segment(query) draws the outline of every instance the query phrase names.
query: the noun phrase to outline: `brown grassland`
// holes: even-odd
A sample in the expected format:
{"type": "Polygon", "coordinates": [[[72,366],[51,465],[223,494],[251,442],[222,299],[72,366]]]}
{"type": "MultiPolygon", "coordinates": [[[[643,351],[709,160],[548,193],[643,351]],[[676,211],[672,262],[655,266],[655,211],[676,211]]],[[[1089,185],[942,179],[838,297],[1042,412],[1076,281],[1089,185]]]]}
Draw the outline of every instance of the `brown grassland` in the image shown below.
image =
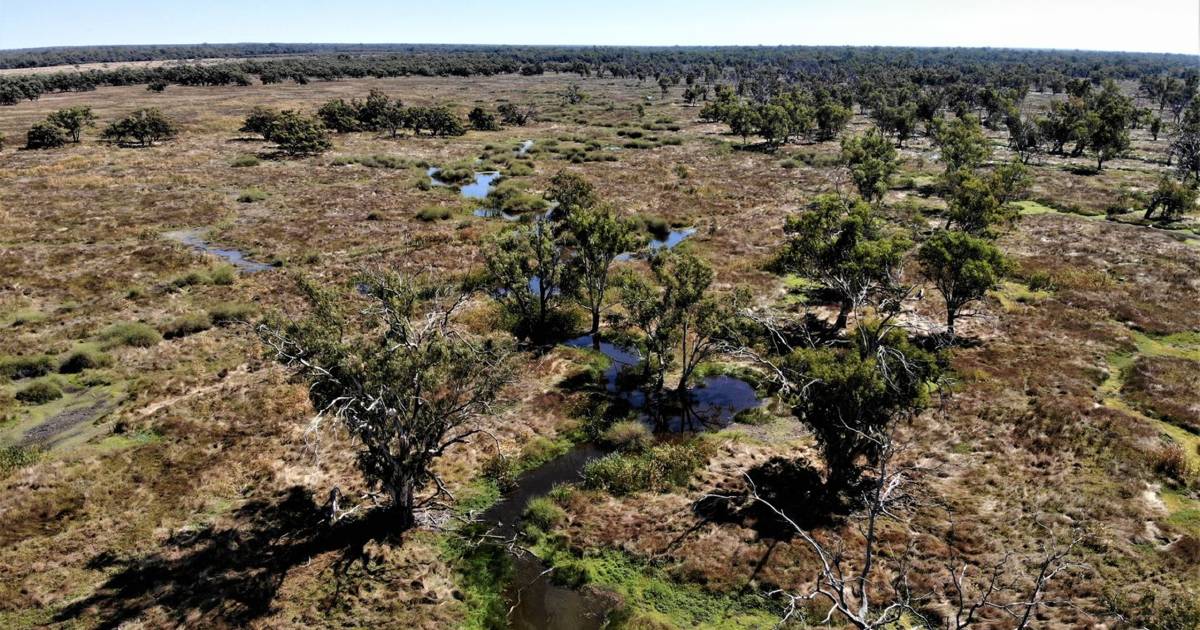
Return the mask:
{"type": "MultiPolygon", "coordinates": [[[[298,307],[292,273],[345,285],[361,269],[385,266],[450,279],[481,269],[480,245],[506,223],[471,215],[474,207],[448,188],[423,187],[424,167],[506,153],[531,138],[534,173],[511,178],[537,193],[560,168],[583,173],[620,212],[698,228],[686,244],[714,265],[719,288],[747,287],[760,303],[800,308],[788,281],[764,269],[783,239],[783,219],[813,197],[839,185],[836,142],[785,146],[775,153],[746,150],[719,125],[697,122],[698,109],[658,98],[656,84],[548,75],[364,80],[224,88],[170,87],[160,95],[139,86],[54,95],[0,110],[0,129],[10,142],[0,155],[0,355],[106,353],[112,363],[59,377],[64,398],[33,406],[13,398],[23,381],[0,384],[0,447],[24,443],[42,425],[42,449],[9,449],[0,471],[0,628],[60,626],[444,627],[487,624],[482,610],[498,593],[457,550],[446,521],[426,520],[399,543],[321,527],[320,509],[334,485],[353,497],[362,486],[348,439],[334,431],[315,437],[306,392],[269,359],[248,324],[215,325],[143,347],[106,341],[102,331],[114,324],[142,321],[162,331],[234,302],[256,314],[298,307]],[[345,134],[322,156],[233,167],[235,160],[267,149],[236,131],[256,104],[313,111],[331,97],[362,97],[374,87],[409,104],[452,103],[460,112],[505,101],[538,103],[542,119],[527,126],[446,138],[345,134]],[[143,150],[108,147],[92,129],[81,144],[47,151],[14,151],[30,125],[58,107],[90,105],[104,123],[141,106],[158,106],[183,128],[178,138],[143,150]],[[207,227],[209,240],[277,268],[221,282],[221,262],[162,236],[168,231],[207,227]],[[558,150],[590,140],[617,159],[573,164],[558,150]],[[616,129],[645,125],[661,146],[626,148],[616,129]],[[399,169],[334,163],[372,154],[403,158],[399,169]],[[557,94],[575,80],[590,97],[582,105],[562,105],[557,94]],[[433,205],[450,209],[449,220],[420,221],[417,212],[433,205]],[[266,193],[261,201],[238,202],[247,188],[266,193]]],[[[1073,603],[1039,608],[1038,627],[1121,626],[1118,618],[1200,597],[1200,433],[1200,238],[1193,232],[1159,230],[1100,218],[1125,189],[1150,189],[1162,171],[1167,140],[1134,129],[1133,151],[1091,175],[1058,158],[1038,161],[1026,214],[1000,242],[1020,271],[961,325],[971,343],[952,352],[953,382],[940,405],[903,428],[908,457],[923,466],[914,580],[945,593],[949,539],[978,567],[1011,553],[1034,553],[1047,538],[1082,526],[1089,534],[1070,575],[1053,581],[1046,599],[1073,603]],[[1163,472],[1172,445],[1182,448],[1184,465],[1163,472]]],[[[750,524],[703,518],[693,507],[702,494],[736,486],[745,470],[774,458],[814,457],[809,433],[780,404],[765,424],[735,425],[705,437],[716,446],[707,464],[681,489],[617,497],[578,488],[555,496],[567,516],[555,526],[556,544],[590,563],[594,583],[624,598],[631,626],[762,627],[779,611],[727,595],[804,586],[814,575],[814,557],[800,541],[762,535],[750,524]]],[[[573,435],[584,399],[562,383],[588,366],[587,353],[562,347],[523,357],[500,413],[483,419],[507,454],[573,435]]],[[[920,191],[940,170],[926,138],[902,150],[903,168],[886,200],[897,221],[938,212],[941,201],[920,191]]],[[[437,465],[461,504],[482,505],[495,495],[482,480],[495,445],[481,440],[453,450],[437,465]]],[[[941,321],[940,300],[932,289],[910,307],[915,323],[941,321]]],[[[483,330],[495,321],[482,298],[470,310],[471,325],[483,330]]],[[[870,122],[857,114],[847,133],[861,132],[870,122]]],[[[998,156],[1006,155],[1003,132],[993,134],[998,156]]],[[[1042,107],[1052,97],[1035,93],[1027,102],[1042,107]]]]}

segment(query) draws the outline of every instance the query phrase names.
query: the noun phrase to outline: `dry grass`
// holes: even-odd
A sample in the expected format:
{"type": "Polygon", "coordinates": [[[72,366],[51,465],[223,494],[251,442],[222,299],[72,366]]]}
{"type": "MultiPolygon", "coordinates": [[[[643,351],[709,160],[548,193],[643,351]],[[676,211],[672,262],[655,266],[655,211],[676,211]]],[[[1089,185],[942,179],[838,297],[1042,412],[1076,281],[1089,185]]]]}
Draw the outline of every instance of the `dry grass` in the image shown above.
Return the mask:
{"type": "MultiPolygon", "coordinates": [[[[154,95],[139,86],[46,97],[0,110],[0,128],[11,139],[50,110],[83,103],[103,120],[155,104],[182,124],[180,139],[147,149],[115,149],[95,142],[42,152],[8,150],[0,157],[0,354],[64,354],[120,321],[166,323],[223,303],[253,304],[256,311],[296,307],[289,272],[345,283],[362,266],[393,266],[450,278],[480,265],[480,244],[503,224],[455,213],[448,221],[420,222],[417,213],[428,207],[462,203],[451,189],[421,189],[423,161],[438,166],[476,159],[487,145],[515,147],[521,140],[534,139],[534,173],[516,178],[533,194],[560,168],[584,173],[621,212],[699,228],[688,244],[714,263],[719,287],[747,286],[765,303],[784,296],[784,283],[762,270],[780,241],[784,217],[814,195],[831,188],[832,168],[798,163],[782,169],[783,156],[738,150],[717,126],[693,121],[698,109],[655,103],[639,121],[632,107],[658,86],[606,79],[581,82],[592,98],[582,107],[562,108],[555,94],[575,78],[563,77],[415,78],[233,88],[172,88],[154,95]],[[239,157],[266,150],[239,137],[240,118],[255,105],[314,110],[324,99],[363,96],[373,86],[413,104],[453,103],[463,109],[507,100],[538,103],[549,120],[455,139],[338,135],[328,155],[288,161],[262,159],[256,167],[231,167],[239,157]],[[160,236],[170,229],[211,227],[210,238],[283,270],[240,275],[232,286],[171,283],[190,272],[207,272],[215,261],[160,236]],[[617,130],[668,116],[681,130],[651,133],[682,142],[650,149],[613,149],[618,161],[575,164],[540,147],[577,138],[622,146],[617,130]],[[334,164],[338,157],[388,155],[404,159],[402,168],[334,164]],[[259,189],[268,195],[256,203],[237,203],[242,190],[259,189]]],[[[89,439],[73,448],[52,451],[0,481],[0,626],[39,626],[70,610],[85,627],[121,618],[147,625],[256,625],[263,628],[351,623],[443,627],[463,618],[455,577],[438,551],[436,530],[418,531],[404,545],[368,545],[369,561],[347,567],[339,550],[315,548],[308,563],[270,565],[268,583],[242,581],[254,568],[205,545],[187,546],[201,532],[244,544],[262,543],[265,510],[304,488],[302,509],[317,509],[334,485],[350,496],[362,488],[350,447],[335,431],[314,451],[306,431],[311,412],[303,391],[266,363],[253,337],[243,325],[216,328],[139,348],[114,348],[109,377],[126,393],[89,439]],[[207,560],[241,578],[198,582],[185,573],[207,560]],[[153,580],[172,594],[122,589],[113,576],[153,580]],[[260,588],[266,602],[231,595],[234,587],[260,588]]],[[[1044,272],[1055,288],[1034,300],[992,299],[961,329],[982,345],[961,349],[952,358],[960,381],[945,406],[906,429],[918,458],[934,471],[920,480],[920,491],[952,512],[957,537],[969,558],[982,564],[1006,550],[1032,550],[1041,535],[1033,520],[1090,526],[1096,533],[1085,558],[1093,568],[1056,585],[1049,597],[1070,597],[1086,610],[1102,609],[1102,595],[1111,589],[1129,597],[1149,589],[1182,592],[1196,586],[1168,562],[1166,548],[1178,526],[1147,504],[1144,485],[1162,477],[1152,469],[1164,438],[1148,418],[1103,402],[1109,356],[1137,351],[1133,329],[1160,335],[1200,330],[1200,250],[1148,229],[1049,213],[1025,217],[1002,244],[1026,273],[1044,272]]],[[[737,483],[745,470],[774,457],[815,459],[803,429],[794,421],[722,434],[718,451],[688,486],[671,492],[620,497],[576,491],[560,531],[574,549],[618,549],[662,564],[675,579],[727,590],[769,583],[795,587],[812,578],[813,559],[802,545],[763,537],[745,523],[703,522],[691,508],[700,494],[737,483]]],[[[565,435],[575,424],[578,396],[558,387],[579,368],[578,354],[560,350],[525,359],[505,406],[485,422],[512,455],[533,438],[565,435]]],[[[1098,176],[1065,171],[1061,159],[1034,166],[1036,194],[1056,207],[1100,211],[1123,187],[1151,186],[1161,167],[1149,158],[1163,143],[1135,131],[1135,158],[1116,160],[1098,176]]],[[[1131,402],[1160,416],[1195,420],[1194,369],[1176,359],[1137,360],[1125,391],[1131,402]]],[[[492,442],[470,444],[441,460],[437,466],[455,492],[470,487],[495,451],[492,442]]],[[[927,534],[917,568],[932,574],[948,552],[935,536],[952,522],[948,510],[930,511],[915,526],[927,534]]],[[[929,143],[917,138],[903,152],[905,174],[928,178],[939,166],[928,159],[929,143]]],[[[1076,626],[1092,622],[1066,608],[1052,608],[1043,625],[1076,626]]],[[[836,143],[786,148],[826,163],[836,143]]],[[[942,317],[932,298],[913,304],[913,321],[942,317]]],[[[937,208],[937,200],[894,191],[894,201],[913,200],[917,207],[937,208]]],[[[485,304],[471,310],[475,326],[493,322],[485,304]]]]}

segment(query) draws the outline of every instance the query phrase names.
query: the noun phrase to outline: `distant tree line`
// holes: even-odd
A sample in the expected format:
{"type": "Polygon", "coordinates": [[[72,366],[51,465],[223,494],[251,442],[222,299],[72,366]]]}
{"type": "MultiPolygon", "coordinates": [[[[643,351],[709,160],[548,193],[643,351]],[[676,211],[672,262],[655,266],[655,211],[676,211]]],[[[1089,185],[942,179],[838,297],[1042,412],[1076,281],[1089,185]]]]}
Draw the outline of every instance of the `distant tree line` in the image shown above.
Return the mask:
{"type": "Polygon", "coordinates": [[[454,46],[410,45],[351,47],[335,45],[253,45],[236,54],[237,47],[104,47],[88,53],[88,49],[56,49],[0,53],[0,67],[30,67],[36,65],[201,57],[247,57],[277,54],[304,54],[282,59],[242,59],[223,62],[5,76],[0,79],[0,104],[11,104],[49,92],[86,91],[102,86],[138,85],[248,85],[256,77],[261,83],[325,81],[349,78],[419,76],[483,76],[508,73],[531,75],[553,72],[655,81],[665,93],[672,85],[686,84],[692,101],[704,98],[698,85],[729,84],[746,87],[756,101],[762,101],[760,88],[773,84],[843,86],[894,85],[898,80],[920,86],[975,85],[1027,86],[1062,93],[1071,79],[1088,77],[1139,80],[1154,76],[1167,87],[1179,85],[1195,68],[1195,57],[1183,55],[984,49],[809,47],[699,47],[667,48],[454,46]]]}

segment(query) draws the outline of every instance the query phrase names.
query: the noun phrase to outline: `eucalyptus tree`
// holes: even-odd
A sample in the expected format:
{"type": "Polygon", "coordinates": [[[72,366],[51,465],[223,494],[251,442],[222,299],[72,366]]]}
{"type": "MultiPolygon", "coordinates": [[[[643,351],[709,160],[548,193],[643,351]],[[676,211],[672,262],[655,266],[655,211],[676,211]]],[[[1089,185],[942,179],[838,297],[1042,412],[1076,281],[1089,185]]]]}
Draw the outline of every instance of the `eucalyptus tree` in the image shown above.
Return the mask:
{"type": "Polygon", "coordinates": [[[259,335],[281,364],[289,367],[308,384],[309,399],[317,413],[317,427],[326,417],[336,418],[355,441],[358,467],[369,486],[386,494],[398,527],[402,529],[413,525],[418,493],[431,482],[437,489],[433,497],[447,493],[432,464],[455,445],[467,442],[484,431],[474,421],[488,410],[508,378],[504,351],[493,341],[472,338],[455,324],[455,314],[465,301],[464,295],[391,272],[368,274],[359,281],[361,296],[339,294],[301,278],[299,284],[310,311],[302,318],[271,317],[258,327],[259,335]]]}
{"type": "Polygon", "coordinates": [[[996,288],[1007,273],[1011,272],[1011,264],[989,240],[966,232],[941,230],[925,241],[918,250],[917,258],[924,276],[937,288],[944,300],[946,313],[947,333],[952,341],[955,337],[956,322],[964,307],[983,298],[987,292],[996,288]]]}
{"type": "Polygon", "coordinates": [[[860,136],[842,139],[841,158],[862,198],[872,203],[880,203],[889,187],[890,178],[897,171],[896,149],[878,128],[872,128],[860,136]]]}
{"type": "Polygon", "coordinates": [[[849,312],[896,287],[903,256],[911,245],[906,235],[889,229],[873,207],[864,201],[843,199],[835,195],[822,195],[815,200],[807,210],[787,218],[784,229],[788,240],[777,261],[780,269],[813,279],[838,298],[839,310],[834,326],[835,332],[845,329],[849,312]]]}
{"type": "Polygon", "coordinates": [[[612,265],[622,253],[635,250],[644,244],[635,221],[620,218],[607,206],[590,204],[575,209],[565,215],[564,221],[570,252],[567,277],[572,293],[580,304],[588,310],[591,316],[590,334],[596,347],[600,344],[599,331],[601,315],[605,309],[606,297],[610,287],[612,265]]]}

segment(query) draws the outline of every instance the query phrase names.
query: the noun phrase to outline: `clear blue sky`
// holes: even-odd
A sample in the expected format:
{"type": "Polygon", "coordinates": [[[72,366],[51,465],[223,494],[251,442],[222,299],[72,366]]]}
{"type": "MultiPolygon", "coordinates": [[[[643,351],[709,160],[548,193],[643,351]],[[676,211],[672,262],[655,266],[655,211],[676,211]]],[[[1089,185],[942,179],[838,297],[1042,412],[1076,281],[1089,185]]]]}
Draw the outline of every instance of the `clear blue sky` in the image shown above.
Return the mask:
{"type": "Polygon", "coordinates": [[[408,0],[214,0],[191,2],[172,0],[0,0],[0,49],[64,45],[271,42],[679,45],[698,44],[730,45],[823,44],[1019,47],[1200,53],[1200,3],[1196,0],[594,0],[586,3],[563,0],[456,0],[419,2],[408,0]]]}

